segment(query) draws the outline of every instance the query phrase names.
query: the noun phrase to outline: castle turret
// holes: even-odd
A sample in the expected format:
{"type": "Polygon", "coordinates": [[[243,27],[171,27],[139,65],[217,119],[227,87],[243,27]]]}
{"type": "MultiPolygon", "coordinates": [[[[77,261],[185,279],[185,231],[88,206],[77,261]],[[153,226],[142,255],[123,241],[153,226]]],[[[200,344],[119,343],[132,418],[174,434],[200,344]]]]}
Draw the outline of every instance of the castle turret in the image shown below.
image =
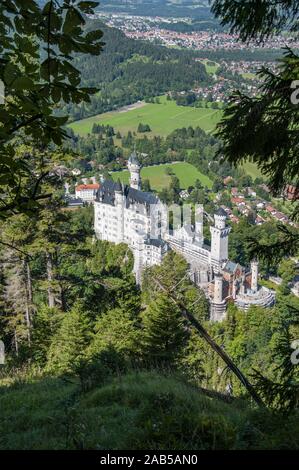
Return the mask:
{"type": "Polygon", "coordinates": [[[215,223],[213,227],[210,227],[211,237],[211,261],[220,264],[228,260],[228,236],[231,229],[226,224],[227,213],[221,208],[215,213],[214,217],[215,223]]]}
{"type": "Polygon", "coordinates": [[[244,286],[245,282],[245,274],[242,279],[243,281],[243,285],[237,295],[236,300],[236,304],[241,310],[247,311],[252,306],[259,306],[265,308],[272,307],[275,303],[275,291],[263,286],[258,286],[258,268],[259,264],[257,260],[253,260],[251,263],[251,282],[250,289],[246,290],[244,286]]]}
{"type": "Polygon", "coordinates": [[[258,288],[258,268],[259,264],[257,260],[255,260],[251,262],[251,289],[253,293],[257,292],[258,288]]]}
{"type": "Polygon", "coordinates": [[[128,167],[130,174],[130,185],[132,188],[140,190],[141,188],[141,178],[140,173],[141,169],[141,165],[138,160],[136,152],[134,151],[131,155],[128,161],[128,167]]]}
{"type": "Polygon", "coordinates": [[[216,228],[220,229],[224,229],[226,226],[226,221],[227,215],[223,208],[221,208],[214,214],[215,226],[216,228]]]}
{"type": "Polygon", "coordinates": [[[221,321],[225,318],[226,310],[226,301],[223,297],[223,275],[219,272],[214,274],[214,294],[213,299],[211,302],[211,311],[210,320],[213,321],[221,321]]]}
{"type": "Polygon", "coordinates": [[[215,274],[214,283],[214,303],[221,303],[223,300],[223,278],[222,274],[218,273],[215,274]]]}

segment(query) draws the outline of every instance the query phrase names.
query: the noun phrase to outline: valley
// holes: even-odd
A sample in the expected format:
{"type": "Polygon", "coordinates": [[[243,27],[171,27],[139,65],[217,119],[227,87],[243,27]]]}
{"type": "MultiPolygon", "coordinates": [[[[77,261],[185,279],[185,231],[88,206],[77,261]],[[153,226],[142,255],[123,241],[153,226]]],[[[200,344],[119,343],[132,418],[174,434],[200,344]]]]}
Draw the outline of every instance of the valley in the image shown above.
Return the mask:
{"type": "Polygon", "coordinates": [[[166,136],[176,129],[191,126],[196,127],[198,126],[207,132],[213,132],[222,115],[221,110],[210,109],[212,107],[195,108],[184,106],[177,106],[174,101],[168,101],[165,95],[158,98],[159,103],[147,103],[143,102],[126,111],[115,111],[95,116],[71,123],[69,126],[75,133],[82,136],[92,132],[92,128],[94,124],[109,125],[119,132],[123,135],[129,131],[137,133],[139,123],[150,125],[151,131],[143,134],[149,137],[157,135],[166,136]]]}

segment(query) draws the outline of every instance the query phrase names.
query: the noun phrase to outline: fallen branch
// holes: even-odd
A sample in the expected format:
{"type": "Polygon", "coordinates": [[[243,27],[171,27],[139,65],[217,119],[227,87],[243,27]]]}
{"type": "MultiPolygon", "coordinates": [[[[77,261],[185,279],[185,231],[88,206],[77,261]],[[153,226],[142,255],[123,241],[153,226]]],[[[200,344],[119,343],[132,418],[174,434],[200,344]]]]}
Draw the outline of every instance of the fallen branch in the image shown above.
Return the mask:
{"type": "Polygon", "coordinates": [[[183,315],[200,334],[211,347],[222,359],[239,380],[246,389],[258,406],[265,406],[263,402],[257,393],[252,385],[246,377],[242,372],[235,364],[227,354],[212,338],[206,330],[196,319],[185,307],[182,301],[176,299],[172,294],[172,290],[166,289],[163,285],[158,279],[154,279],[157,285],[162,291],[166,293],[169,298],[179,307],[183,315]]]}

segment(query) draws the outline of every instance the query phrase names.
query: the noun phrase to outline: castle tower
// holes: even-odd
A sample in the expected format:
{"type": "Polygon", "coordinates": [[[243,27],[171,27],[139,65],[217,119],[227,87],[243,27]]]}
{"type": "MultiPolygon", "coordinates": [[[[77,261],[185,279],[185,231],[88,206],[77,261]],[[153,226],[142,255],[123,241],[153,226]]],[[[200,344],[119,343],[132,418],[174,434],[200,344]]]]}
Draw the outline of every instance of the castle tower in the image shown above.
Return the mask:
{"type": "Polygon", "coordinates": [[[258,268],[259,264],[257,260],[255,260],[251,262],[251,288],[252,292],[256,293],[258,289],[258,268]]]}
{"type": "Polygon", "coordinates": [[[223,278],[222,274],[219,272],[214,274],[214,295],[213,299],[211,303],[211,311],[210,320],[213,321],[217,321],[215,322],[221,321],[225,318],[226,312],[226,301],[223,297],[223,278]]]}
{"type": "Polygon", "coordinates": [[[141,166],[138,160],[136,152],[134,151],[131,155],[128,161],[128,167],[130,174],[130,187],[140,190],[141,188],[141,175],[140,177],[141,166]]]}
{"type": "Polygon", "coordinates": [[[119,179],[116,184],[115,191],[115,202],[117,217],[117,233],[118,243],[120,243],[124,241],[124,217],[125,201],[125,197],[122,185],[121,184],[119,179]]]}
{"type": "Polygon", "coordinates": [[[214,303],[221,303],[223,300],[223,278],[222,274],[218,273],[215,274],[214,283],[214,303]]]}
{"type": "Polygon", "coordinates": [[[221,208],[214,214],[215,225],[212,227],[210,227],[211,237],[211,261],[219,265],[228,260],[228,236],[231,229],[226,224],[227,213],[221,208]]]}

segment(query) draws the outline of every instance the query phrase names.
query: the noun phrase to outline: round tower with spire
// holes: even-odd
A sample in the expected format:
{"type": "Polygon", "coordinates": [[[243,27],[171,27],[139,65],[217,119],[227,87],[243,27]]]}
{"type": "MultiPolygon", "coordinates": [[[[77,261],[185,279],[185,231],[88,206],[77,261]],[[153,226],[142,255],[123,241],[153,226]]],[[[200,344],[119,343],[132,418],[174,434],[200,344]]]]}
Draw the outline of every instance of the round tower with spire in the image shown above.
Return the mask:
{"type": "Polygon", "coordinates": [[[141,170],[141,165],[137,157],[136,151],[134,150],[131,155],[128,161],[128,167],[130,174],[130,187],[139,190],[141,189],[141,178],[140,174],[141,170]]]}

